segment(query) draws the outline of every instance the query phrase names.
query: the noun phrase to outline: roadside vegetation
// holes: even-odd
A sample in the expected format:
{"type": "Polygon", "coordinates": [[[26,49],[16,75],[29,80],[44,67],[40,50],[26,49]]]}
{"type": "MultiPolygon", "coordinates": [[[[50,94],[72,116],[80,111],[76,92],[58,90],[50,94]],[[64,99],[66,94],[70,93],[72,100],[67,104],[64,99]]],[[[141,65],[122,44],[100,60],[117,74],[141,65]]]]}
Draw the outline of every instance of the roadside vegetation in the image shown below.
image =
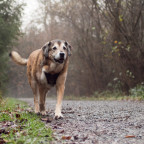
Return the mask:
{"type": "Polygon", "coordinates": [[[0,144],[9,143],[13,144],[22,143],[30,144],[35,143],[35,144],[40,143],[48,143],[53,140],[52,134],[52,130],[44,125],[46,124],[44,123],[40,120],[41,117],[35,114],[28,110],[28,106],[24,102],[18,101],[14,99],[9,98],[7,99],[2,99],[1,97],[0,102],[0,144]]]}
{"type": "Polygon", "coordinates": [[[130,89],[129,91],[129,95],[125,95],[125,93],[119,90],[119,89],[111,91],[112,90],[108,90],[101,92],[98,91],[94,92],[94,94],[90,96],[83,96],[77,97],[72,95],[68,96],[65,96],[64,99],[69,100],[132,100],[136,101],[134,100],[138,101],[136,100],[140,101],[144,100],[144,84],[142,83],[140,84],[139,84],[135,87],[130,89]]]}

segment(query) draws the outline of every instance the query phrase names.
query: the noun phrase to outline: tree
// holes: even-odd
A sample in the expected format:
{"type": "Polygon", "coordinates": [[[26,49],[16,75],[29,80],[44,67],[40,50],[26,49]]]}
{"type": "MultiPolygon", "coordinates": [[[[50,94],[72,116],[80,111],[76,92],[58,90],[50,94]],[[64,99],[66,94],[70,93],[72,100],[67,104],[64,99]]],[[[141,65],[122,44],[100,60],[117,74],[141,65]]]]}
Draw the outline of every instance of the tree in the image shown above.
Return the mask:
{"type": "Polygon", "coordinates": [[[19,4],[14,0],[1,0],[0,3],[0,90],[4,92],[5,88],[5,86],[8,76],[7,77],[8,73],[7,65],[8,57],[8,52],[12,47],[15,43],[16,39],[17,41],[17,36],[20,35],[20,31],[21,21],[20,21],[23,4],[19,4]]]}
{"type": "Polygon", "coordinates": [[[103,15],[109,26],[110,32],[111,41],[112,46],[113,60],[115,61],[115,65],[114,67],[117,74],[118,79],[121,81],[122,85],[122,89],[128,94],[130,88],[144,81],[144,65],[143,67],[144,59],[144,16],[143,18],[144,10],[144,1],[142,0],[132,1],[134,0],[120,0],[114,1],[116,0],[108,0],[110,1],[104,0],[105,6],[105,11],[103,11],[103,15]]]}

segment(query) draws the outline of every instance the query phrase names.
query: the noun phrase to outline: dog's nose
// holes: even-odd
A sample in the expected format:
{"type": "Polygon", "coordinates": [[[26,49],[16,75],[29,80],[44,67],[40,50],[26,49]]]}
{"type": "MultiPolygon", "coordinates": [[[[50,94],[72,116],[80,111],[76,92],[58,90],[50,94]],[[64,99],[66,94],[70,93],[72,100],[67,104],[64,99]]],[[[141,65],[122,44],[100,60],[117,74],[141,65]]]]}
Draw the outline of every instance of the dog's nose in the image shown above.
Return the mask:
{"type": "Polygon", "coordinates": [[[60,57],[63,58],[64,58],[65,53],[64,55],[64,53],[60,53],[60,57]]]}

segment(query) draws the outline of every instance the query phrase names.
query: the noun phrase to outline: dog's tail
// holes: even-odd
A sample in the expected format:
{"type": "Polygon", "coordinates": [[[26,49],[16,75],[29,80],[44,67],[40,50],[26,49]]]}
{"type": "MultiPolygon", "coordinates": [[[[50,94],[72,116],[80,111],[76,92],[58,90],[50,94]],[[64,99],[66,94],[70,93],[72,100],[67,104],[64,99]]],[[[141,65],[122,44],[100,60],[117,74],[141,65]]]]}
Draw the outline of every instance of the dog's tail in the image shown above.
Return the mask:
{"type": "Polygon", "coordinates": [[[12,51],[9,55],[12,59],[13,61],[20,65],[27,65],[27,63],[28,59],[22,58],[16,51],[12,51]]]}

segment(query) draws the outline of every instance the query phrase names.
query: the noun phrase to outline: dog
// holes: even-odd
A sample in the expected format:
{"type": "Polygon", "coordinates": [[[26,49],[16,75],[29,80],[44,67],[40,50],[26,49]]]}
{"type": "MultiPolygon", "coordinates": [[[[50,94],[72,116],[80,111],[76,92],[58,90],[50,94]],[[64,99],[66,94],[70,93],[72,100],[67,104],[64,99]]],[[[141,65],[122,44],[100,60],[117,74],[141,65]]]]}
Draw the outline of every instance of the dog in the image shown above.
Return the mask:
{"type": "Polygon", "coordinates": [[[27,75],[30,86],[32,89],[34,97],[34,101],[35,113],[39,113],[43,115],[46,115],[45,105],[46,95],[49,90],[54,86],[56,86],[57,96],[57,101],[55,111],[55,119],[59,119],[64,117],[63,116],[61,112],[62,101],[64,93],[65,85],[67,74],[69,62],[69,57],[71,56],[72,52],[71,53],[72,48],[70,44],[64,40],[60,40],[56,39],[46,43],[42,48],[36,50],[31,53],[28,59],[23,58],[15,51],[13,51],[9,54],[13,61],[21,65],[27,65],[27,75]]]}

